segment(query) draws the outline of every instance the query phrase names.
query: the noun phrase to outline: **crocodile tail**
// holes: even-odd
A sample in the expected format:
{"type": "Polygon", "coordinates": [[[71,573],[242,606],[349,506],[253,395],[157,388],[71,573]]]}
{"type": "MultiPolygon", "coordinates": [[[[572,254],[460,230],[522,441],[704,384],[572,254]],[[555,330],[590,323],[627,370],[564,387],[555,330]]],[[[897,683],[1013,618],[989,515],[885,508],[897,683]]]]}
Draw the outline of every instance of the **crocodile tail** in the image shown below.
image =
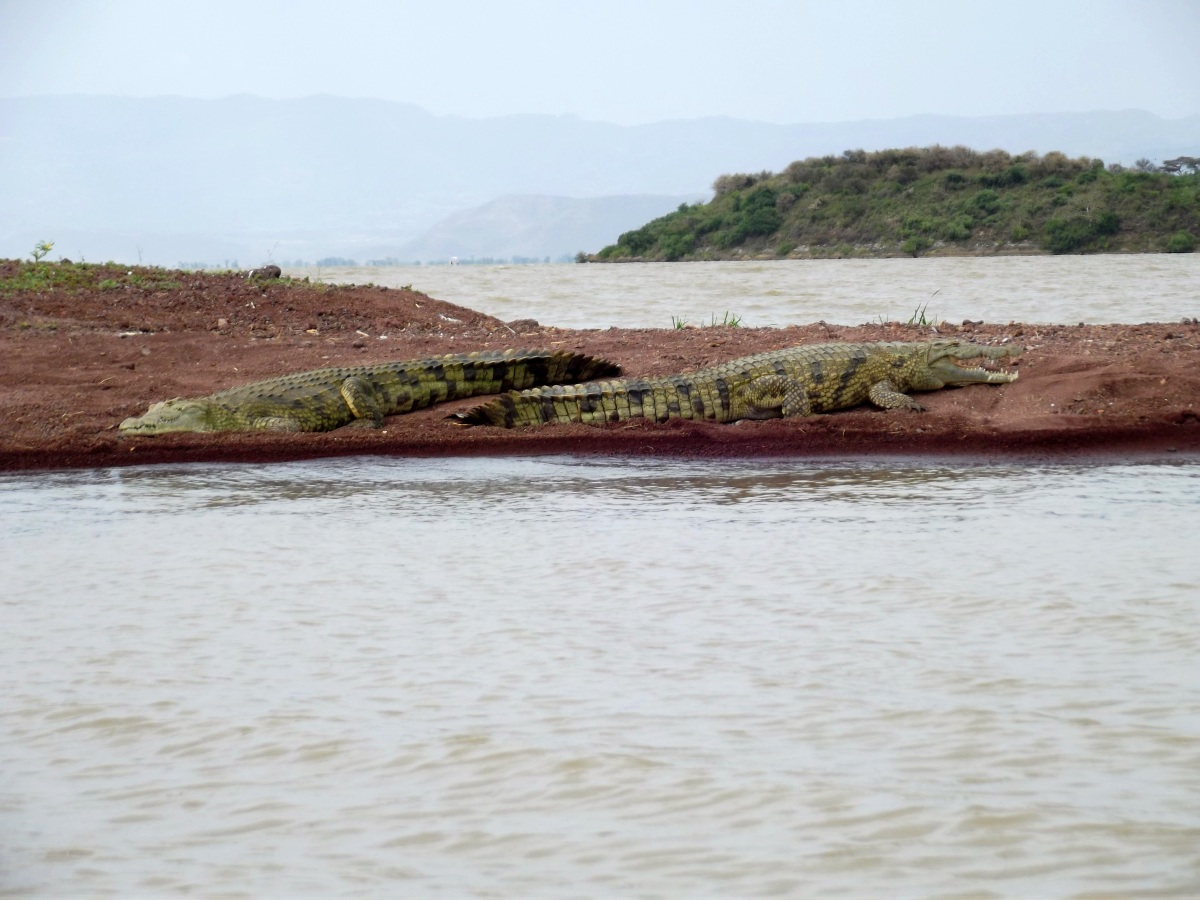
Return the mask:
{"type": "Polygon", "coordinates": [[[589,424],[599,424],[639,418],[648,418],[662,421],[679,415],[678,407],[668,402],[678,394],[672,388],[661,381],[640,380],[598,381],[587,384],[553,385],[501,394],[476,407],[449,417],[455,423],[467,425],[486,425],[507,428],[555,423],[579,422],[589,424]]]}
{"type": "Polygon", "coordinates": [[[529,373],[532,384],[541,386],[522,391],[511,390],[467,411],[453,414],[447,418],[458,424],[471,425],[490,425],[510,428],[522,425],[542,424],[554,421],[579,421],[578,404],[572,402],[576,393],[584,394],[593,392],[593,387],[579,383],[618,376],[621,371],[618,365],[605,359],[566,351],[555,351],[538,359],[522,358],[524,364],[535,362],[541,367],[529,373]],[[550,402],[553,396],[558,402],[550,402]]]}
{"type": "Polygon", "coordinates": [[[602,378],[609,378],[621,374],[621,369],[617,364],[605,359],[589,355],[565,351],[556,351],[552,354],[550,368],[545,382],[549,384],[570,384],[602,378]]]}
{"type": "Polygon", "coordinates": [[[463,425],[492,426],[507,428],[515,427],[521,417],[518,411],[524,402],[523,392],[511,391],[490,399],[487,402],[465,411],[452,414],[446,418],[456,424],[463,425]]]}
{"type": "Polygon", "coordinates": [[[511,391],[492,398],[480,405],[461,413],[453,414],[449,418],[457,424],[472,425],[486,425],[505,428],[510,428],[558,422],[581,421],[581,409],[580,398],[590,386],[577,384],[540,387],[522,391],[511,391]]]}

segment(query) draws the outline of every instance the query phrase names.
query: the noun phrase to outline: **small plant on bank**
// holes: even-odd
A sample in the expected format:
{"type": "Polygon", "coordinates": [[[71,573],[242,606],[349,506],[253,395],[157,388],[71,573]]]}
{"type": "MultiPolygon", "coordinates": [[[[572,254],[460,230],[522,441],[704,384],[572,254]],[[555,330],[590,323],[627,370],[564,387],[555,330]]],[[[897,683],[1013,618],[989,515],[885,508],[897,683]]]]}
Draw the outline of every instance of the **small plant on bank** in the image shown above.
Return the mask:
{"type": "MultiPolygon", "coordinates": [[[[726,311],[721,320],[717,320],[715,314],[710,315],[710,321],[707,326],[702,321],[700,327],[719,327],[722,326],[735,328],[742,327],[744,317],[726,311]]],[[[671,316],[672,327],[676,330],[680,330],[691,327],[687,321],[681,317],[671,316]]]]}
{"type": "Polygon", "coordinates": [[[37,243],[31,253],[31,257],[35,263],[39,262],[54,248],[54,241],[42,241],[37,243]]]}
{"type": "Polygon", "coordinates": [[[153,267],[133,269],[110,262],[103,264],[75,262],[65,259],[54,263],[31,261],[20,262],[4,276],[0,276],[0,296],[26,291],[47,291],[62,290],[72,292],[95,290],[109,291],[128,286],[143,291],[168,290],[180,287],[181,283],[176,278],[177,272],[153,267]]]}
{"type": "Polygon", "coordinates": [[[929,326],[936,324],[936,317],[932,316],[927,317],[926,312],[928,303],[917,308],[907,322],[908,325],[929,326]]]}

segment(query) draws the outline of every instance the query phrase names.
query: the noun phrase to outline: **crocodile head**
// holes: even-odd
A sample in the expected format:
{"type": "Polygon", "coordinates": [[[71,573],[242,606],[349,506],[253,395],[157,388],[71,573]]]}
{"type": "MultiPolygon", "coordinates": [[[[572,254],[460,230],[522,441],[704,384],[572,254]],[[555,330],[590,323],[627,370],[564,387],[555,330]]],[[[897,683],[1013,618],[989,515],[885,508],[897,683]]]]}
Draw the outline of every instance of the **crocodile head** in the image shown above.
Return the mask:
{"type": "Polygon", "coordinates": [[[958,364],[964,361],[981,359],[988,360],[1021,355],[1025,348],[1018,345],[992,346],[980,345],[952,340],[937,340],[921,346],[912,356],[906,369],[909,379],[909,387],[913,390],[936,390],[943,387],[976,383],[1008,383],[1017,380],[1019,373],[988,369],[981,367],[963,367],[958,364]]]}
{"type": "Polygon", "coordinates": [[[177,398],[153,404],[143,416],[126,418],[119,426],[119,431],[125,435],[158,434],[173,432],[206,432],[218,430],[214,417],[215,409],[212,404],[201,400],[177,398]]]}

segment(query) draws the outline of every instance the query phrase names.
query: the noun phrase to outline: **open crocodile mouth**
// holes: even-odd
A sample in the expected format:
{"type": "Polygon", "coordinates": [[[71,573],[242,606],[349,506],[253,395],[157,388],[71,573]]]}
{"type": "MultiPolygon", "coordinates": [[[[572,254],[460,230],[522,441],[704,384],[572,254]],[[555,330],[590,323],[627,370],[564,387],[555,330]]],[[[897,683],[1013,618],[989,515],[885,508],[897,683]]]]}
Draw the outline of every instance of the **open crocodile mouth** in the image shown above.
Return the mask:
{"type": "Polygon", "coordinates": [[[982,356],[958,357],[945,356],[930,363],[929,370],[950,384],[983,382],[990,383],[1005,383],[1017,380],[1020,373],[1001,367],[995,358],[982,356]]]}

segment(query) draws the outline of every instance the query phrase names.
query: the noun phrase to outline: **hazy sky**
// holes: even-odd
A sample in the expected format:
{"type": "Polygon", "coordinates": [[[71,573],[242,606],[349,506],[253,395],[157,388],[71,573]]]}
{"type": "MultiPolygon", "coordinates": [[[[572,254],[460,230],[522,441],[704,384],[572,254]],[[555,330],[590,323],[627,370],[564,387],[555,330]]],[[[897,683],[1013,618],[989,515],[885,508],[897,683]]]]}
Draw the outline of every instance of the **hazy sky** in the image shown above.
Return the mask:
{"type": "Polygon", "coordinates": [[[599,2],[528,0],[425,0],[418,2],[207,0],[186,4],[169,0],[0,0],[0,96],[75,93],[220,97],[240,92],[278,98],[325,94],[414,102],[435,114],[486,117],[523,113],[567,114],[623,124],[718,115],[782,123],[847,121],[918,114],[983,115],[1141,108],[1171,119],[1200,113],[1200,0],[1008,0],[1004,3],[936,0],[781,0],[606,0],[599,2]]]}

